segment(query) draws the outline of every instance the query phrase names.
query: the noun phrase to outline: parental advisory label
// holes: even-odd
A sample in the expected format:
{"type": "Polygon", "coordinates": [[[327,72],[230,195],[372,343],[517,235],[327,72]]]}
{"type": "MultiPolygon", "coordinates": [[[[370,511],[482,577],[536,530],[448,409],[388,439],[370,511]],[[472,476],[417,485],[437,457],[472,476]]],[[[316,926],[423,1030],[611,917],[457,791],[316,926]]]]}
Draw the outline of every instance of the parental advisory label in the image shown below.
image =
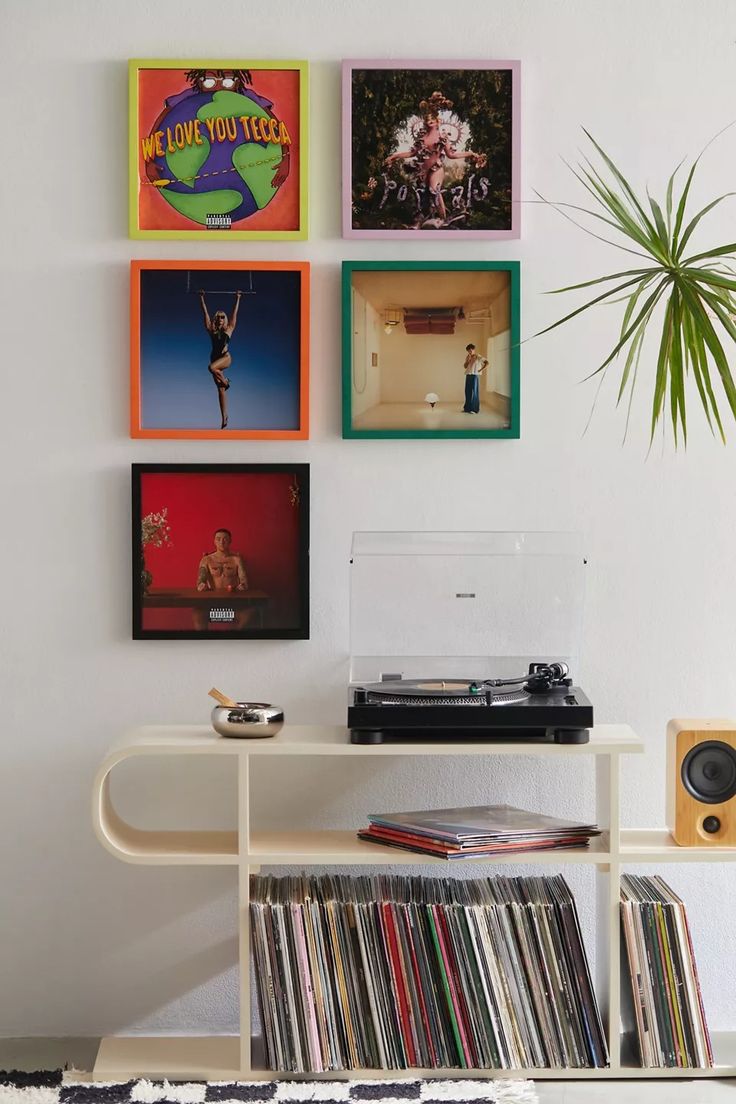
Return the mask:
{"type": "Polygon", "coordinates": [[[235,621],[235,610],[232,608],[222,607],[218,607],[210,610],[209,618],[210,622],[225,623],[229,623],[235,621]]]}
{"type": "Polygon", "coordinates": [[[219,230],[230,230],[232,221],[230,214],[208,214],[206,217],[206,226],[208,229],[219,230]]]}

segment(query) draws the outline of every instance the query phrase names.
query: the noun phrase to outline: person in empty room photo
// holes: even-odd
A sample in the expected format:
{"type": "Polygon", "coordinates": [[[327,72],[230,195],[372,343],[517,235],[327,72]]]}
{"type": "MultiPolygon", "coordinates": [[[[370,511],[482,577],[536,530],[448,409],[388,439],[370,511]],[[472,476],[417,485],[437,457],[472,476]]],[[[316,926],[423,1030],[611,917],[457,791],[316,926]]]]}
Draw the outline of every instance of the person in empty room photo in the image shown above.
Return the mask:
{"type": "Polygon", "coordinates": [[[476,414],[480,413],[480,394],[479,387],[480,377],[487,367],[489,363],[488,359],[480,356],[476,351],[476,346],[470,342],[466,347],[466,354],[463,366],[465,375],[465,388],[463,412],[476,414]]]}
{"type": "Polygon", "coordinates": [[[388,265],[377,270],[375,265],[347,262],[345,279],[349,281],[350,347],[345,349],[346,436],[465,436],[513,436],[516,395],[514,363],[519,351],[512,313],[512,268],[469,264],[467,268],[388,265]]]}

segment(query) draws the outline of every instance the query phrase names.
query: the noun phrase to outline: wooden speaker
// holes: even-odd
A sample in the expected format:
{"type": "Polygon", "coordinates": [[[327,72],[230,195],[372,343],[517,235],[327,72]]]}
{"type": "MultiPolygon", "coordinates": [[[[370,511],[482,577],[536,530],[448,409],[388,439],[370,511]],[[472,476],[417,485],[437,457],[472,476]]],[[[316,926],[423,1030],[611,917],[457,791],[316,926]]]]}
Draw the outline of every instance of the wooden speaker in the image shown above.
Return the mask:
{"type": "Polygon", "coordinates": [[[672,719],[667,727],[667,798],[666,802],[667,824],[676,843],[682,846],[736,846],[736,722],[722,719],[672,719]]]}

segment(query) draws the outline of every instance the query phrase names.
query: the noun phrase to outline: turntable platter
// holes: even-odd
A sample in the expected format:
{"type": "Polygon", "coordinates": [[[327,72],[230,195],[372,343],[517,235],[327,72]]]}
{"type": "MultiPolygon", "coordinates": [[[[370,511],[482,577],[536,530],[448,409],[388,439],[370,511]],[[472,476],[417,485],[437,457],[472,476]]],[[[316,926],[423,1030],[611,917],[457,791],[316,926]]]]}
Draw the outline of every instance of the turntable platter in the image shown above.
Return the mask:
{"type": "Polygon", "coordinates": [[[526,700],[530,696],[522,688],[490,693],[487,685],[478,680],[422,680],[402,680],[396,679],[374,684],[367,684],[360,688],[366,693],[365,702],[388,705],[460,705],[483,706],[498,704],[512,704],[526,700]]]}

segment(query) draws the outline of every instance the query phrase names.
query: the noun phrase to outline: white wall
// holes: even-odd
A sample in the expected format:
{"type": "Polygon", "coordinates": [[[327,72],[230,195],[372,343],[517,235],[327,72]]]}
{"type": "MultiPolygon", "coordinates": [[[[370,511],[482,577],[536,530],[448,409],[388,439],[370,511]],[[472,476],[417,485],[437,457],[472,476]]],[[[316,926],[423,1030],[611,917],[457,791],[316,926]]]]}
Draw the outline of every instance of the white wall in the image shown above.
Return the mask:
{"type": "MultiPolygon", "coordinates": [[[[735,117],[734,4],[685,0],[466,0],[461,14],[444,0],[360,3],[285,0],[267,6],[235,0],[124,0],[28,0],[3,6],[5,161],[2,179],[3,430],[0,439],[3,517],[2,620],[0,1035],[233,1029],[236,1022],[234,871],[130,866],[117,862],[93,840],[89,815],[90,781],[107,746],[129,724],[206,720],[209,686],[281,703],[292,721],[341,722],[345,706],[348,558],[351,532],[365,528],[579,528],[586,533],[589,562],[583,685],[594,700],[599,721],[629,721],[646,740],[647,756],[627,764],[623,790],[626,826],[663,821],[664,725],[671,715],[736,716],[734,549],[736,545],[736,432],[726,449],[709,438],[693,398],[688,453],[645,447],[653,352],[643,358],[641,392],[625,449],[613,377],[604,384],[591,429],[582,435],[596,385],[580,383],[617,339],[618,310],[610,309],[522,346],[522,439],[517,442],[341,441],[340,436],[340,261],[344,258],[519,258],[522,263],[522,328],[527,338],[579,300],[542,294],[630,263],[534,200],[534,193],[579,203],[582,194],[560,158],[575,158],[586,124],[637,183],[661,195],[673,166],[735,117]],[[304,244],[134,243],[127,239],[126,59],[131,55],[248,57],[308,56],[312,65],[312,239],[304,244]],[[340,238],[339,58],[364,54],[523,59],[523,238],[501,244],[343,242],[340,238]],[[309,258],[313,264],[313,434],[310,443],[131,442],[128,438],[128,260],[197,257],[309,258]],[[313,480],[312,638],[308,643],[131,642],[129,623],[129,466],[132,460],[310,460],[313,480]],[[471,472],[491,472],[486,499],[471,472]]],[[[526,760],[469,772],[459,764],[405,768],[384,758],[378,763],[278,773],[291,816],[303,822],[357,825],[371,809],[499,798],[561,812],[590,810],[590,774],[531,770],[526,760]],[[339,796],[324,803],[327,783],[339,796]]],[[[734,1028],[736,865],[671,869],[671,880],[691,904],[708,1007],[714,1026],[734,1028]]],[[[140,822],[226,821],[231,808],[214,797],[224,764],[177,775],[183,810],[169,808],[168,775],[131,771],[118,785],[121,808],[140,822]]],[[[736,129],[707,151],[693,197],[701,205],[733,187],[736,129]]],[[[712,212],[698,242],[733,241],[731,200],[712,212]]]]}

